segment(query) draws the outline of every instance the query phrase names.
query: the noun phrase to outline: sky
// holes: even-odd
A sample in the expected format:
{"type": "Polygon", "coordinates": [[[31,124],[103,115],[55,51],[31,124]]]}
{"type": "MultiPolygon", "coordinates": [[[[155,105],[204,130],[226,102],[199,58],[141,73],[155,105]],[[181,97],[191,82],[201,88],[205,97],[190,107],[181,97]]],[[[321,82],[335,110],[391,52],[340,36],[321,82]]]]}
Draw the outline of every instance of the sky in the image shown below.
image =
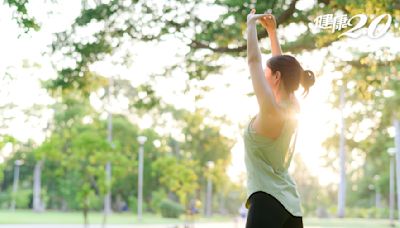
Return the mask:
{"type": "MultiPolygon", "coordinates": [[[[0,74],[1,80],[0,105],[10,102],[14,103],[18,108],[18,112],[1,114],[17,117],[12,123],[9,131],[19,139],[24,141],[31,138],[40,143],[45,137],[41,132],[53,114],[51,110],[46,110],[35,119],[24,122],[23,110],[30,108],[33,103],[46,105],[54,102],[40,85],[40,80],[48,79],[57,76],[48,56],[41,54],[52,41],[52,33],[61,31],[70,24],[79,13],[80,1],[60,1],[59,5],[53,4],[48,0],[46,4],[41,1],[31,1],[31,11],[33,16],[44,23],[41,30],[30,35],[24,35],[18,38],[21,31],[11,18],[11,11],[6,7],[0,5],[0,51],[0,74]],[[41,67],[23,69],[25,59],[29,64],[38,63],[41,67]],[[15,80],[7,80],[6,70],[15,76],[15,80]],[[51,16],[44,13],[52,11],[51,16]]],[[[199,102],[194,102],[195,90],[181,96],[187,77],[184,72],[178,72],[169,78],[157,77],[154,85],[158,95],[162,97],[166,103],[171,103],[177,107],[192,110],[196,107],[205,107],[211,110],[213,115],[220,116],[225,115],[235,124],[231,126],[225,126],[220,130],[223,134],[235,139],[236,143],[232,149],[232,163],[227,172],[232,180],[239,181],[241,176],[245,173],[242,131],[238,126],[247,122],[251,117],[257,113],[257,105],[255,97],[245,96],[253,90],[245,60],[226,57],[227,66],[221,74],[209,76],[204,82],[191,82],[209,86],[213,89],[199,102]]],[[[299,116],[299,132],[295,153],[302,157],[311,174],[317,176],[322,185],[339,182],[339,176],[323,167],[322,155],[328,153],[322,146],[323,140],[336,130],[334,126],[340,122],[340,112],[331,108],[329,101],[332,95],[331,85],[333,79],[342,77],[341,72],[335,72],[332,64],[324,64],[325,49],[296,56],[305,69],[310,69],[317,73],[317,81],[306,98],[302,99],[300,95],[301,89],[297,94],[302,110],[299,116]]],[[[175,62],[183,61],[182,57],[176,56],[176,52],[184,52],[185,46],[174,39],[168,39],[162,42],[154,43],[136,42],[129,47],[132,51],[134,61],[129,68],[119,68],[114,66],[112,57],[91,66],[93,70],[109,76],[119,76],[130,80],[133,86],[138,85],[148,80],[151,74],[162,72],[163,68],[175,62]]],[[[349,39],[345,38],[332,49],[332,53],[341,59],[345,60],[352,57],[348,51],[350,47],[360,46],[373,52],[379,49],[382,45],[398,40],[389,34],[377,39],[371,39],[367,37],[361,37],[357,39],[349,39]]],[[[145,128],[151,126],[151,118],[145,117],[139,123],[140,127],[145,128]]],[[[113,106],[114,110],[123,109],[127,101],[116,100],[113,106]]],[[[291,28],[292,34],[285,30],[279,31],[282,36],[293,36],[296,32],[296,28],[291,28]]],[[[315,1],[299,1],[299,8],[306,8],[315,1]]],[[[356,154],[352,157],[355,165],[363,163],[356,160],[364,159],[356,154]]],[[[100,108],[100,102],[94,98],[90,100],[93,106],[100,108]]],[[[261,40],[261,46],[268,48],[267,40],[261,40]]],[[[3,157],[9,152],[11,148],[4,148],[3,157]]],[[[263,62],[271,55],[263,54],[263,62]]],[[[393,47],[394,52],[399,51],[399,47],[393,47]]],[[[298,28],[297,33],[302,32],[302,28],[298,28]]]]}

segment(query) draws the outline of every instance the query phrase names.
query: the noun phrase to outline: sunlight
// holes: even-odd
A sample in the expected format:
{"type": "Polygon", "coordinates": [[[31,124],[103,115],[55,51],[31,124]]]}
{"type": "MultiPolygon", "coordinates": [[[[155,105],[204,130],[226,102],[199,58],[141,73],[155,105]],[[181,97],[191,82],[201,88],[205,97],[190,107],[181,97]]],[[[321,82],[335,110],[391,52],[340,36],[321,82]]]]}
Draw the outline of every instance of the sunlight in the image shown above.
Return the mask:
{"type": "MultiPolygon", "coordinates": [[[[326,149],[321,145],[334,130],[335,125],[333,124],[340,122],[340,114],[339,110],[333,110],[328,102],[331,91],[332,75],[327,76],[318,78],[315,84],[306,98],[299,100],[301,107],[301,111],[298,117],[299,123],[299,129],[298,138],[296,146],[296,152],[302,156],[306,166],[309,167],[311,174],[318,176],[321,185],[325,185],[338,182],[338,176],[326,168],[322,167],[324,159],[323,155],[327,154],[326,149]]],[[[301,98],[301,95],[296,97],[301,98]]]]}

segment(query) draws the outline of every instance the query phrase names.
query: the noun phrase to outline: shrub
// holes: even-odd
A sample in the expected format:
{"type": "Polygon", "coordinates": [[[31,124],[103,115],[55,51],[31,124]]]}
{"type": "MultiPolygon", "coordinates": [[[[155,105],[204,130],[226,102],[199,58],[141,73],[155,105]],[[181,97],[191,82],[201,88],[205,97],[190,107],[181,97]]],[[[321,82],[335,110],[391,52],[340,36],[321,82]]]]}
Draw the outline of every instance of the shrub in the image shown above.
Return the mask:
{"type": "MultiPolygon", "coordinates": [[[[128,205],[131,210],[134,214],[137,214],[138,212],[138,202],[137,197],[133,196],[130,196],[128,200],[128,205]]],[[[143,200],[142,203],[142,212],[143,212],[147,211],[148,207],[147,203],[143,200]]]]}
{"type": "Polygon", "coordinates": [[[167,198],[164,198],[160,203],[160,209],[162,217],[169,218],[179,218],[179,217],[184,211],[184,209],[180,204],[173,201],[167,198]]]}
{"type": "Polygon", "coordinates": [[[16,208],[21,209],[28,209],[30,205],[32,198],[32,190],[30,189],[20,189],[22,190],[18,190],[15,200],[16,202],[16,208]]]}
{"type": "MultiPolygon", "coordinates": [[[[29,209],[31,203],[32,197],[32,190],[30,189],[19,189],[15,197],[15,208],[20,209],[29,209]]],[[[0,208],[4,209],[8,209],[11,205],[11,203],[13,199],[13,193],[10,187],[8,190],[1,193],[0,194],[0,208]]]]}
{"type": "Polygon", "coordinates": [[[165,191],[166,190],[160,189],[156,191],[153,191],[152,193],[152,197],[150,205],[150,210],[151,208],[152,212],[161,213],[160,205],[163,199],[164,199],[168,196],[167,195],[165,191]]]}

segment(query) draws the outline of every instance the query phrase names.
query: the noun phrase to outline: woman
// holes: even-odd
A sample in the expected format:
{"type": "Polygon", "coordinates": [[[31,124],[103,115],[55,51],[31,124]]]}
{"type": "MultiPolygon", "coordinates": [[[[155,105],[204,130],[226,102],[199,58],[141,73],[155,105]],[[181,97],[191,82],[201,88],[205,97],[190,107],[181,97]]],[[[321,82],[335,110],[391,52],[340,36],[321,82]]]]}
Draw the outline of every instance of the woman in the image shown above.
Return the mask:
{"type": "Polygon", "coordinates": [[[245,228],[290,228],[303,227],[301,205],[299,195],[294,181],[288,173],[288,168],[293,154],[296,136],[297,122],[294,116],[300,109],[294,93],[298,88],[300,83],[304,88],[304,93],[308,93],[309,88],[313,85],[315,80],[314,75],[311,71],[305,71],[294,57],[287,55],[283,55],[276,35],[276,22],[274,16],[270,14],[255,14],[254,8],[247,18],[247,44],[248,64],[255,93],[259,107],[259,112],[249,122],[244,132],[245,156],[245,161],[247,173],[247,193],[246,206],[249,210],[245,228]],[[260,21],[262,25],[268,32],[271,44],[272,56],[267,62],[264,71],[262,65],[261,55],[258,45],[256,21],[260,21]]]}

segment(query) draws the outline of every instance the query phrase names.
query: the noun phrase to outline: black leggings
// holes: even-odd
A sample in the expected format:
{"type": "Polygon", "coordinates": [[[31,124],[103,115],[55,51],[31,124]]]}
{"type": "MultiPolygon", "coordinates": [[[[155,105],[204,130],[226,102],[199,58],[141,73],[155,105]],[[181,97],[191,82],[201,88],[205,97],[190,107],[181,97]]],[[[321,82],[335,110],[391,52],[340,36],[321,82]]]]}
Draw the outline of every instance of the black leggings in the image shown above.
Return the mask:
{"type": "Polygon", "coordinates": [[[269,194],[264,192],[259,191],[252,194],[249,199],[250,206],[249,208],[246,225],[246,228],[303,228],[302,217],[293,216],[290,212],[287,211],[284,207],[276,198],[269,194]]]}

